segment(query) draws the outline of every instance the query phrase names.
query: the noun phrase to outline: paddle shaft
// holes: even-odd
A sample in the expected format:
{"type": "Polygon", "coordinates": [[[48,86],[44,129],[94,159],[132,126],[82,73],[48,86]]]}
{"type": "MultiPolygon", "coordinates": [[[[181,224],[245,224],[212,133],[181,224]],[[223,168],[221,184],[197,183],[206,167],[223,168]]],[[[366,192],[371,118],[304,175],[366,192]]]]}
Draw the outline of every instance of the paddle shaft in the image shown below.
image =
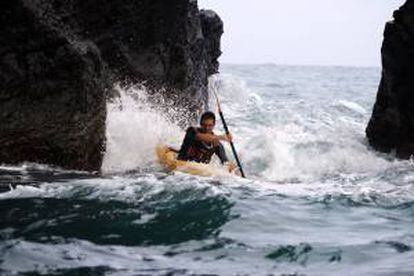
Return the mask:
{"type": "MultiPolygon", "coordinates": [[[[246,177],[243,170],[239,159],[234,145],[232,141],[230,141],[231,148],[234,156],[236,160],[238,166],[242,177],[245,178],[247,178],[246,177]]],[[[223,126],[225,130],[226,134],[228,134],[230,133],[227,125],[222,112],[220,108],[219,109],[219,114],[223,124],[223,126]]]]}

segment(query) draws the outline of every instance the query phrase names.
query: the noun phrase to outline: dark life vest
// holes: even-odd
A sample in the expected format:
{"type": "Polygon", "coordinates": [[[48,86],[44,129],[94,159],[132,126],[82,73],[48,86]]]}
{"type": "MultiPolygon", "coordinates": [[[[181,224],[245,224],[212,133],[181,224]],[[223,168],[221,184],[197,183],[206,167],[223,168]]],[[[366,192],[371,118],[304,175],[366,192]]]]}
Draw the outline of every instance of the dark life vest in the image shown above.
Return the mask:
{"type": "Polygon", "coordinates": [[[203,132],[200,128],[191,127],[187,129],[186,134],[180,149],[177,159],[187,161],[192,161],[202,163],[209,163],[211,160],[213,154],[217,154],[221,161],[223,163],[228,161],[223,147],[219,142],[219,145],[215,146],[211,143],[207,143],[197,140],[196,137],[197,132],[203,132]]]}

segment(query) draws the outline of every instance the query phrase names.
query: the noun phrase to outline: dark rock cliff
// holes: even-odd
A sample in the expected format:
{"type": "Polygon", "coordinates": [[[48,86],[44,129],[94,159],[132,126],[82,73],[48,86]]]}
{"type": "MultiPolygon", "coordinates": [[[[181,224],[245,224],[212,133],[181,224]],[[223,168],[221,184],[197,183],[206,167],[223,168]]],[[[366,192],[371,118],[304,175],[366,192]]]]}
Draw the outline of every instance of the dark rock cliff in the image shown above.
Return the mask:
{"type": "Polygon", "coordinates": [[[381,52],[382,56],[382,76],[377,97],[372,116],[366,130],[367,137],[370,144],[376,149],[383,152],[390,152],[395,150],[397,158],[409,158],[414,152],[414,0],[408,0],[400,9],[394,12],[394,20],[386,24],[383,43],[381,52]]]}
{"type": "Polygon", "coordinates": [[[106,111],[104,93],[107,86],[105,68],[98,49],[94,44],[84,40],[71,40],[59,31],[45,24],[21,1],[9,1],[1,3],[0,26],[0,153],[0,163],[14,163],[24,161],[33,161],[80,169],[93,170],[99,169],[104,141],[106,111]]]}
{"type": "Polygon", "coordinates": [[[100,170],[105,144],[106,98],[114,81],[139,82],[154,90],[162,88],[164,96],[186,107],[189,113],[200,111],[207,102],[207,77],[218,70],[217,58],[220,54],[220,38],[223,31],[223,25],[219,17],[212,11],[199,11],[195,0],[127,0],[120,2],[105,0],[97,1],[67,0],[5,0],[0,5],[0,101],[0,163],[14,163],[29,161],[52,164],[67,168],[86,170],[100,170]]]}

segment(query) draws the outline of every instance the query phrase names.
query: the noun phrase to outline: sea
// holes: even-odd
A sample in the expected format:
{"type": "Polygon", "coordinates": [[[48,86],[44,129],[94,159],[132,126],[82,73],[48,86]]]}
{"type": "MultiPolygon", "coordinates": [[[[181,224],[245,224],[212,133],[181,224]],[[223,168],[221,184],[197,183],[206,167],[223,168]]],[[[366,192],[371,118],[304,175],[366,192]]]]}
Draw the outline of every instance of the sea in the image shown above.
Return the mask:
{"type": "MultiPolygon", "coordinates": [[[[376,152],[368,144],[365,133],[375,100],[381,73],[381,68],[302,66],[285,66],[273,64],[249,65],[223,64],[220,73],[209,78],[209,90],[217,93],[247,179],[224,173],[209,177],[167,172],[158,164],[154,149],[159,142],[179,148],[186,127],[181,120],[183,110],[175,106],[173,100],[159,99],[138,84],[125,87],[116,84],[120,97],[108,103],[106,151],[101,174],[64,170],[45,164],[24,163],[16,166],[0,165],[0,275],[385,275],[414,275],[414,160],[398,160],[393,155],[376,152]]],[[[217,118],[216,133],[224,133],[221,121],[217,118]]],[[[218,111],[212,95],[209,110],[218,111]]],[[[227,156],[233,158],[230,147],[226,144],[227,156]]],[[[218,166],[216,157],[212,162],[218,166]]]]}

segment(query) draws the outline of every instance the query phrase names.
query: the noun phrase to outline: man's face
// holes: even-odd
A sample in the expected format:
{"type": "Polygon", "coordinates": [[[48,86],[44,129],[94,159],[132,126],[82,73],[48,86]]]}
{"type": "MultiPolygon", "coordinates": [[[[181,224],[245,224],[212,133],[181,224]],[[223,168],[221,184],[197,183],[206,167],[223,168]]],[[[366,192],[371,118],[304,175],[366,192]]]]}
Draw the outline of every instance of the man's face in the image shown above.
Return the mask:
{"type": "Polygon", "coordinates": [[[213,119],[206,119],[201,122],[201,128],[203,131],[204,132],[212,132],[214,128],[215,124],[215,120],[213,119]]]}

